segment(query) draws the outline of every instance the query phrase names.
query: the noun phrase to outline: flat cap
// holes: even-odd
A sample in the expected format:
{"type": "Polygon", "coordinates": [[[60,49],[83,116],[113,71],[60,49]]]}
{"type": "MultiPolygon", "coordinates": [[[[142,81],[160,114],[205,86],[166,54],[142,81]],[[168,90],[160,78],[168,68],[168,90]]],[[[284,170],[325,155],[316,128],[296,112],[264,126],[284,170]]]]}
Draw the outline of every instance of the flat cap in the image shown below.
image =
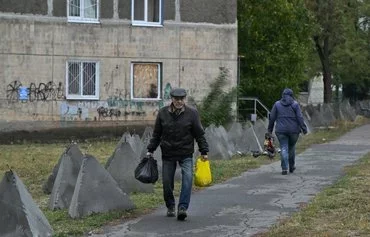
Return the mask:
{"type": "Polygon", "coordinates": [[[185,97],[187,94],[185,89],[181,88],[175,88],[171,90],[170,95],[173,97],[185,97]]]}

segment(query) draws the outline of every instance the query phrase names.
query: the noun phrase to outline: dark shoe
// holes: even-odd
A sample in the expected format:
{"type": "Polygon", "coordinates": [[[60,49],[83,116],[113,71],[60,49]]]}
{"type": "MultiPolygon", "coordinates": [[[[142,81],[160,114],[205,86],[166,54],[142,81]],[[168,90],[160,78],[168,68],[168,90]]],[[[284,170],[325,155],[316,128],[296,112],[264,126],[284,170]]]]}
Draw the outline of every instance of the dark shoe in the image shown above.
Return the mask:
{"type": "Polygon", "coordinates": [[[167,209],[167,217],[175,217],[176,213],[175,215],[175,207],[171,207],[167,209]]]}
{"type": "Polygon", "coordinates": [[[294,172],[296,168],[294,167],[292,168],[290,168],[289,171],[290,173],[294,173],[294,172]]]}
{"type": "Polygon", "coordinates": [[[285,169],[283,172],[282,170],[282,175],[287,175],[288,173],[285,169]]]}
{"type": "Polygon", "coordinates": [[[177,214],[177,220],[183,221],[187,217],[187,213],[185,208],[184,207],[180,207],[177,214]]]}

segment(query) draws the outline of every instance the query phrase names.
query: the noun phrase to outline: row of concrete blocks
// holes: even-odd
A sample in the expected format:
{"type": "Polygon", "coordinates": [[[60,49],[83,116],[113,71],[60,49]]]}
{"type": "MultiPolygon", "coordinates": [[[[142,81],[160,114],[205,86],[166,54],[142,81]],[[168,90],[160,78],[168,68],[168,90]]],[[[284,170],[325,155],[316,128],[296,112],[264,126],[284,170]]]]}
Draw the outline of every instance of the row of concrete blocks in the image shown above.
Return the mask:
{"type": "Polygon", "coordinates": [[[44,191],[49,190],[52,186],[49,202],[49,209],[53,210],[60,209],[67,209],[71,218],[80,218],[95,213],[106,212],[112,210],[127,210],[135,208],[128,194],[132,192],[153,192],[153,184],[144,184],[135,179],[134,175],[134,171],[137,165],[140,161],[128,142],[122,142],[115,150],[105,167],[100,164],[92,155],[83,155],[76,144],[72,144],[64,153],[54,170],[58,171],[50,175],[48,181],[44,186],[44,191]]]}
{"type": "Polygon", "coordinates": [[[364,100],[362,101],[357,101],[355,105],[356,112],[357,114],[362,115],[366,117],[370,118],[370,100],[364,100]]]}
{"type": "Polygon", "coordinates": [[[305,119],[311,126],[312,129],[323,127],[327,127],[332,125],[335,121],[339,120],[354,121],[357,115],[362,115],[360,111],[354,107],[347,100],[340,103],[328,104],[320,104],[315,106],[313,105],[309,105],[302,107],[302,112],[305,119]]]}
{"type": "MultiPolygon", "coordinates": [[[[76,144],[71,144],[62,155],[45,185],[51,185],[52,187],[49,203],[50,210],[63,209],[67,209],[71,218],[80,218],[95,213],[100,213],[112,210],[129,210],[135,207],[127,193],[133,191],[153,191],[153,185],[143,184],[134,179],[133,171],[138,162],[134,153],[129,143],[125,142],[118,147],[113,155],[110,164],[106,170],[92,155],[83,155],[76,144]]],[[[6,173],[0,185],[0,206],[1,210],[0,217],[0,236],[51,236],[53,231],[50,225],[42,212],[33,201],[31,196],[23,184],[15,173],[11,171],[6,173]]]]}
{"type": "MultiPolygon", "coordinates": [[[[132,192],[153,192],[153,184],[142,184],[134,178],[134,170],[139,162],[138,157],[126,140],[118,144],[113,154],[107,163],[105,169],[94,156],[82,154],[77,144],[71,144],[63,153],[43,187],[45,193],[51,193],[48,206],[50,210],[63,209],[67,209],[71,218],[80,218],[95,213],[100,213],[112,210],[129,210],[135,207],[128,194],[132,192]]],[[[45,216],[34,201],[22,182],[13,171],[8,171],[5,175],[0,185],[0,236],[52,236],[53,231],[45,216]]]]}
{"type": "MultiPolygon", "coordinates": [[[[267,119],[259,119],[253,123],[249,122],[243,123],[235,122],[231,123],[229,131],[222,126],[215,127],[213,124],[205,129],[205,135],[209,144],[210,149],[209,156],[212,159],[229,159],[235,155],[240,154],[252,153],[256,151],[262,151],[263,149],[264,136],[267,131],[268,121],[267,119]]],[[[302,113],[306,124],[308,128],[308,134],[318,128],[327,127],[331,126],[334,122],[339,120],[354,121],[358,115],[365,115],[366,117],[367,108],[369,108],[369,117],[370,115],[370,101],[360,101],[361,105],[354,107],[347,101],[343,101],[342,103],[336,104],[323,104],[315,106],[311,105],[302,107],[302,113]]],[[[275,136],[275,147],[279,146],[278,141],[275,136]]],[[[200,154],[196,151],[196,155],[200,154]]]]}
{"type": "MultiPolygon", "coordinates": [[[[224,159],[228,159],[237,154],[255,151],[261,151],[263,148],[264,137],[267,130],[268,121],[266,120],[259,119],[253,123],[248,122],[244,124],[238,122],[234,122],[230,125],[230,129],[226,130],[223,126],[219,126],[211,125],[205,129],[205,136],[209,145],[209,157],[211,160],[224,159]]],[[[128,142],[139,158],[144,157],[147,150],[146,149],[152,134],[153,130],[151,127],[147,127],[144,132],[141,138],[136,134],[131,135],[127,132],[123,134],[117,146],[117,147],[124,142],[128,142]]],[[[161,150],[159,146],[153,155],[159,162],[159,167],[161,167],[161,150]]],[[[195,148],[194,159],[196,159],[200,154],[198,150],[197,144],[195,144],[195,148]]]]}

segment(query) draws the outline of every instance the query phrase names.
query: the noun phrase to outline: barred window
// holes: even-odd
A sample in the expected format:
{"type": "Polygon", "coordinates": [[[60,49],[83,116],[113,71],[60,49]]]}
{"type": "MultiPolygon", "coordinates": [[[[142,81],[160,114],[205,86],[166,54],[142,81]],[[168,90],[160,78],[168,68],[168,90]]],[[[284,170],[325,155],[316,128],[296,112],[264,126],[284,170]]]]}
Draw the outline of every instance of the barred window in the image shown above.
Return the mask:
{"type": "Polygon", "coordinates": [[[99,66],[98,62],[84,61],[67,61],[67,66],[66,99],[99,99],[99,66]]]}

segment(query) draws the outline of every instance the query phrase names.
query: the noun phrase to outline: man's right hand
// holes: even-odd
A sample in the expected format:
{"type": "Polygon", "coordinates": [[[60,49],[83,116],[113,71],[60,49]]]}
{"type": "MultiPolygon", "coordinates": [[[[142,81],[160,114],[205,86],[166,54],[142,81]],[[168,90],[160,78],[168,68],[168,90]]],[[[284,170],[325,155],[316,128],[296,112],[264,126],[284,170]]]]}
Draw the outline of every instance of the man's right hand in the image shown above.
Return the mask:
{"type": "Polygon", "coordinates": [[[146,155],[148,157],[153,157],[153,153],[149,152],[147,152],[146,155]]]}

